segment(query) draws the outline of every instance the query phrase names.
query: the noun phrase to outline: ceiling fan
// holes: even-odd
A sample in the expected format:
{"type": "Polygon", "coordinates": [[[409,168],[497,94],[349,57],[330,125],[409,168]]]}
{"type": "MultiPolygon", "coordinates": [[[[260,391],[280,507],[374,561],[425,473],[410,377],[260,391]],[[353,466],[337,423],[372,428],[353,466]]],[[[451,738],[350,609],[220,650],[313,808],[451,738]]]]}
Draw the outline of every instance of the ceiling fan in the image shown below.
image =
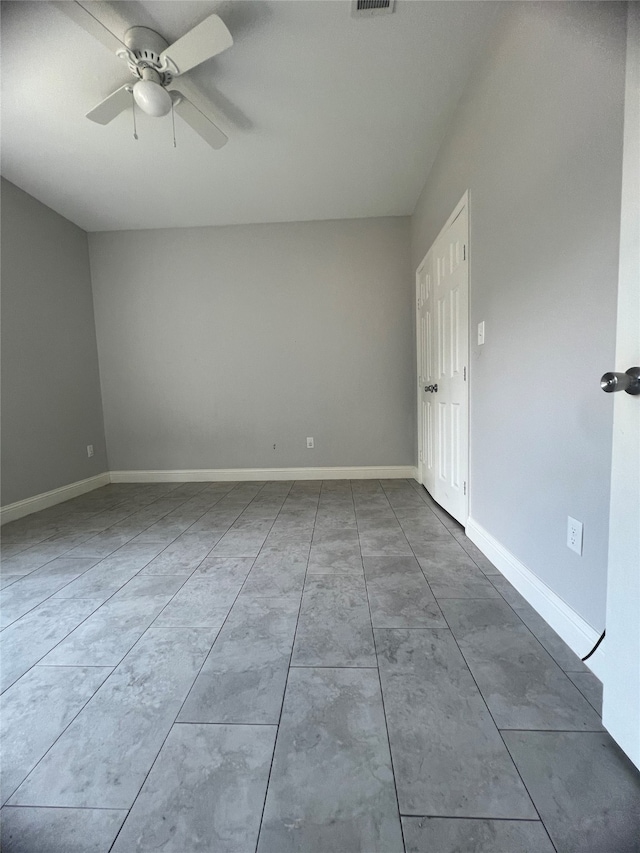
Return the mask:
{"type": "Polygon", "coordinates": [[[215,150],[223,147],[229,139],[207,115],[207,106],[202,104],[198,92],[185,77],[180,81],[180,91],[172,86],[174,80],[203,62],[225,50],[233,44],[231,34],[219,16],[212,14],[170,46],[162,36],[149,28],[134,26],[126,31],[123,42],[115,35],[86,7],[77,2],[63,0],[52,3],[129,65],[130,72],[137,80],[124,84],[86,114],[88,119],[105,126],[132,104],[132,98],[140,109],[148,115],[157,117],[167,115],[172,109],[215,150]]]}

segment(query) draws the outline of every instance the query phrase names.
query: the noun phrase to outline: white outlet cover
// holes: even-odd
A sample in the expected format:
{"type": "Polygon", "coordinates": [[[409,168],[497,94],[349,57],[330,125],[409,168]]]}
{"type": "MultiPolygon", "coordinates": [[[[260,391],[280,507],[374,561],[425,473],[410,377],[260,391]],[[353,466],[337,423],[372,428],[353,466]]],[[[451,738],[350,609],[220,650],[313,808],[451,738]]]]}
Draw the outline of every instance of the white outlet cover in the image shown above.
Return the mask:
{"type": "Polygon", "coordinates": [[[568,515],[567,532],[567,546],[572,550],[579,555],[582,555],[583,545],[583,523],[569,516],[568,515]]]}
{"type": "Polygon", "coordinates": [[[307,437],[306,442],[307,440],[307,449],[313,449],[314,447],[314,438],[312,437],[307,437]]]}
{"type": "Polygon", "coordinates": [[[478,325],[478,345],[483,345],[485,341],[485,321],[481,321],[478,325]]]}

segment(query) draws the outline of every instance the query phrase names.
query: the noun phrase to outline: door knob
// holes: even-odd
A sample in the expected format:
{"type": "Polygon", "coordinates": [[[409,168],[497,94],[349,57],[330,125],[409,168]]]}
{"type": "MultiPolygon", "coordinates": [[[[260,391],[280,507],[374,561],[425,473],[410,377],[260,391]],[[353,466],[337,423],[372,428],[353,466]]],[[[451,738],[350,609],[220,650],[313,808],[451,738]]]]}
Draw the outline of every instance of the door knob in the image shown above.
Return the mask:
{"type": "Polygon", "coordinates": [[[630,395],[640,395],[640,367],[633,367],[628,369],[625,373],[608,372],[604,374],[601,379],[600,386],[605,393],[610,393],[623,390],[630,395]]]}
{"type": "Polygon", "coordinates": [[[436,384],[431,384],[433,385],[429,385],[425,386],[425,392],[433,392],[437,393],[438,389],[438,385],[436,384]]]}

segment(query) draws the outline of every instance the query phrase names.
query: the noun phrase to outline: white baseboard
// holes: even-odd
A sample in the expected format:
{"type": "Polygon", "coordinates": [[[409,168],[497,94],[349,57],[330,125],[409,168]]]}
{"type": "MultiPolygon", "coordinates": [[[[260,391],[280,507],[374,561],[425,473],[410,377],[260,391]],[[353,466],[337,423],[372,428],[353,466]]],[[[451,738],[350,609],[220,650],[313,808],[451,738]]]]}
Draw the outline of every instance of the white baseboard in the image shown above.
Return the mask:
{"type": "Polygon", "coordinates": [[[414,478],[417,470],[412,466],[355,466],[351,467],[326,467],[235,469],[155,470],[133,471],[112,471],[110,475],[112,483],[204,482],[251,481],[286,480],[343,479],[381,479],[414,478]]]}
{"type": "MultiPolygon", "coordinates": [[[[582,658],[596,643],[599,635],[588,623],[476,521],[470,518],[465,530],[467,536],[577,655],[582,658]]],[[[596,676],[603,680],[605,665],[604,642],[586,663],[596,676]]]]}
{"type": "Polygon", "coordinates": [[[63,502],[108,484],[111,482],[109,472],[101,474],[54,489],[8,505],[0,508],[0,524],[4,524],[63,502]]]}

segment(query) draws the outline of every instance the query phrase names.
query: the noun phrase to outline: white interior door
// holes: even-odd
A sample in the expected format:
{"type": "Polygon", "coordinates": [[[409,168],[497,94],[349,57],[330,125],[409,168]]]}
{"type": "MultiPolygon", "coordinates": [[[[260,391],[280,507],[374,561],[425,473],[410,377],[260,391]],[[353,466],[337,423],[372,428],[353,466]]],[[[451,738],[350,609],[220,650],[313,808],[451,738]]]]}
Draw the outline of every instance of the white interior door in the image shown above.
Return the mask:
{"type": "MultiPolygon", "coordinates": [[[[603,644],[602,664],[599,668],[604,684],[603,723],[630,758],[640,769],[640,397],[621,392],[614,394],[613,443],[607,589],[606,638],[603,644]]],[[[624,373],[628,368],[640,366],[640,295],[639,280],[640,258],[640,98],[640,4],[629,3],[628,14],[626,83],[617,330],[615,371],[624,373]]]]}
{"type": "Polygon", "coordinates": [[[418,407],[420,480],[430,494],[434,495],[435,483],[434,428],[433,394],[425,390],[426,386],[435,384],[436,380],[434,373],[432,314],[433,290],[433,253],[430,252],[419,267],[417,274],[417,330],[418,352],[418,407]]]}
{"type": "Polygon", "coordinates": [[[417,271],[418,307],[418,347],[420,468],[422,482],[435,500],[462,524],[466,524],[468,516],[468,337],[468,208],[466,194],[417,271]]]}

